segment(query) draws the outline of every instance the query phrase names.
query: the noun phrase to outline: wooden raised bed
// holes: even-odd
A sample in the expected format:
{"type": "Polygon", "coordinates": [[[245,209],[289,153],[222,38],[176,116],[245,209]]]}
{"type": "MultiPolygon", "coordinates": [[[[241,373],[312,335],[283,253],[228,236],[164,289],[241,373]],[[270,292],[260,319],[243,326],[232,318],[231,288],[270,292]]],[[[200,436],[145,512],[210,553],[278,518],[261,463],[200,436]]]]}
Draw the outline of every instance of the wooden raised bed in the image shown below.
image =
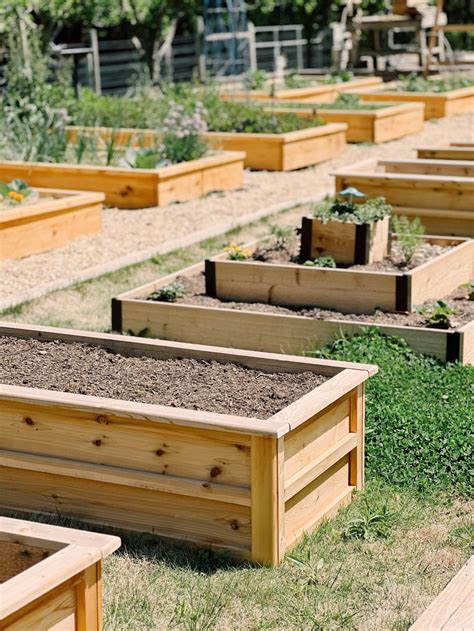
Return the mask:
{"type": "MultiPolygon", "coordinates": [[[[327,124],[306,129],[280,134],[270,134],[219,132],[210,132],[203,134],[203,138],[215,149],[233,152],[245,152],[244,165],[249,168],[260,170],[287,171],[302,168],[328,160],[340,154],[345,149],[347,124],[327,124]]],[[[71,142],[75,141],[79,133],[93,133],[105,140],[110,139],[113,133],[118,146],[136,146],[140,144],[145,147],[153,146],[159,138],[159,134],[153,129],[140,130],[128,128],[114,130],[107,128],[70,127],[68,131],[71,142]]]]}
{"type": "Polygon", "coordinates": [[[474,237],[474,164],[468,161],[441,160],[379,160],[373,159],[340,169],[334,173],[336,180],[336,192],[352,186],[362,191],[369,197],[383,196],[393,207],[394,214],[420,218],[430,234],[474,237]]]}
{"type": "Polygon", "coordinates": [[[449,145],[442,147],[426,147],[417,149],[417,157],[420,159],[453,160],[467,160],[474,161],[474,146],[463,146],[449,145]]]}
{"type": "Polygon", "coordinates": [[[301,229],[301,239],[300,258],[304,261],[326,256],[332,257],[336,263],[349,265],[360,264],[364,265],[381,260],[386,257],[388,252],[389,220],[388,216],[379,221],[365,224],[345,223],[337,221],[331,221],[324,223],[318,218],[304,216],[302,220],[301,229]]]}
{"type": "MultiPolygon", "coordinates": [[[[410,311],[416,306],[449,294],[461,285],[473,280],[474,250],[474,241],[469,239],[430,236],[425,239],[430,244],[454,246],[451,250],[407,272],[379,272],[362,270],[309,267],[302,265],[267,263],[255,261],[234,261],[228,259],[227,253],[220,254],[206,261],[206,295],[224,300],[234,300],[242,302],[259,302],[281,306],[312,306],[337,310],[343,313],[370,313],[378,309],[383,311],[400,312],[410,311]]],[[[255,248],[257,243],[245,247],[255,248]]]]}
{"type": "Polygon", "coordinates": [[[374,366],[184,344],[45,327],[1,323],[0,335],[36,339],[86,343],[125,355],[165,358],[191,358],[235,363],[267,372],[311,371],[330,377],[326,382],[266,420],[146,404],[0,384],[0,423],[2,439],[0,457],[0,504],[4,509],[58,513],[119,528],[152,532],[161,536],[225,549],[234,554],[261,564],[276,565],[290,546],[349,501],[354,489],[363,487],[364,382],[378,370],[374,366]]]}
{"type": "Polygon", "coordinates": [[[436,118],[440,118],[464,113],[474,109],[474,86],[457,89],[443,93],[425,92],[416,92],[389,90],[352,91],[365,101],[402,102],[417,102],[425,104],[425,120],[436,118]]]}
{"type": "Polygon", "coordinates": [[[336,99],[341,92],[351,91],[357,89],[362,89],[377,86],[382,84],[382,79],[378,77],[363,77],[340,83],[318,83],[315,81],[314,85],[300,88],[284,88],[278,89],[272,93],[270,90],[245,90],[241,88],[221,92],[220,97],[225,100],[241,99],[260,100],[280,99],[283,100],[295,100],[309,103],[330,102],[336,99]]]}
{"type": "Polygon", "coordinates": [[[0,516],[0,631],[52,630],[57,631],[100,631],[102,627],[102,595],[101,568],[102,560],[117,549],[121,543],[118,537],[8,518],[0,516]]]}
{"type": "Polygon", "coordinates": [[[344,123],[348,124],[347,141],[355,143],[364,142],[382,143],[404,137],[422,130],[424,123],[424,105],[420,103],[401,103],[373,110],[325,109],[324,106],[309,108],[286,107],[282,104],[271,107],[270,111],[277,113],[292,113],[302,118],[312,119],[317,117],[322,119],[327,123],[344,123]]]}
{"type": "Polygon", "coordinates": [[[40,186],[63,187],[86,191],[100,191],[104,193],[107,204],[120,208],[132,209],[166,205],[171,203],[191,200],[215,191],[232,190],[242,186],[243,178],[244,154],[240,152],[222,152],[199,159],[155,169],[139,169],[120,167],[108,167],[81,165],[15,162],[11,161],[0,161],[0,172],[4,180],[19,178],[24,179],[30,186],[40,186]]]}
{"type": "Polygon", "coordinates": [[[102,205],[104,198],[104,193],[84,193],[77,191],[72,191],[53,189],[37,189],[39,196],[37,201],[0,211],[0,259],[13,258],[19,258],[54,248],[63,246],[70,241],[79,237],[97,234],[101,231],[102,205]]]}
{"type": "Polygon", "coordinates": [[[376,326],[382,333],[402,338],[418,352],[434,356],[442,361],[458,361],[464,364],[474,364],[474,321],[454,330],[446,330],[396,325],[387,325],[335,319],[318,320],[297,315],[266,313],[252,310],[251,304],[247,310],[208,307],[146,300],[147,295],[176,281],[178,277],[195,275],[204,271],[204,264],[200,263],[122,294],[112,300],[112,329],[119,332],[138,332],[146,330],[147,336],[187,343],[206,344],[234,348],[238,343],[241,348],[259,351],[296,354],[324,346],[343,336],[359,335],[367,326],[376,326]]]}

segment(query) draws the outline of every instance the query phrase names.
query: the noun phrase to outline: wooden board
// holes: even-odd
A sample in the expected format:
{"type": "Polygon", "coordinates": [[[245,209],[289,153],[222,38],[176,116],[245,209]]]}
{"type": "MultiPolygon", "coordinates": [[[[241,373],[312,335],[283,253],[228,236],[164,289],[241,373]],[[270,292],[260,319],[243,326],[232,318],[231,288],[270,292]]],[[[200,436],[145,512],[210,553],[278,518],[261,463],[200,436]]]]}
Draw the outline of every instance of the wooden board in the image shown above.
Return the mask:
{"type": "Polygon", "coordinates": [[[104,193],[106,203],[112,206],[129,209],[168,205],[173,202],[187,201],[214,191],[230,190],[241,187],[243,180],[243,164],[245,155],[240,152],[223,152],[196,160],[156,169],[138,169],[119,167],[104,167],[98,166],[0,161],[0,171],[2,178],[8,180],[20,178],[28,182],[31,186],[68,187],[84,191],[99,191],[104,193]]]}
{"type": "Polygon", "coordinates": [[[32,203],[9,209],[0,211],[0,259],[11,258],[19,258],[63,246],[70,241],[76,238],[97,234],[101,231],[103,194],[53,189],[37,189],[39,194],[38,202],[32,203]]]}
{"type": "Polygon", "coordinates": [[[363,142],[383,143],[403,137],[422,130],[424,122],[424,105],[420,103],[402,103],[373,110],[327,109],[322,106],[315,105],[310,108],[303,104],[299,107],[285,107],[283,102],[279,101],[267,108],[270,112],[279,113],[292,113],[302,118],[311,119],[319,117],[327,123],[344,123],[348,125],[346,134],[348,142],[356,143],[363,142]]]}
{"type": "MultiPolygon", "coordinates": [[[[1,324],[0,333],[17,337],[87,342],[134,355],[212,358],[222,362],[235,361],[252,366],[260,365],[268,371],[312,371],[333,375],[323,384],[266,420],[136,403],[14,386],[0,385],[0,432],[2,448],[0,455],[0,505],[2,509],[61,514],[98,524],[153,533],[165,537],[223,549],[260,564],[275,565],[282,559],[287,545],[285,537],[284,436],[309,421],[316,422],[327,409],[344,401],[377,369],[373,366],[190,345],[32,326],[1,324]]],[[[314,511],[306,504],[304,513],[297,523],[314,523],[314,511]]],[[[329,502],[334,506],[340,495],[333,501],[329,485],[324,487],[329,502]]]]}
{"type": "Polygon", "coordinates": [[[461,160],[465,161],[469,160],[474,161],[474,147],[451,146],[439,147],[425,147],[417,149],[417,157],[420,159],[451,160],[461,160]]]}
{"type": "Polygon", "coordinates": [[[226,309],[151,301],[145,299],[148,294],[176,280],[178,276],[201,273],[205,267],[202,263],[167,276],[142,287],[122,294],[114,299],[112,327],[116,330],[139,332],[146,329],[147,336],[189,343],[210,344],[225,347],[237,347],[260,351],[299,354],[306,350],[324,346],[343,336],[359,334],[368,326],[377,326],[382,333],[404,339],[418,352],[434,356],[442,361],[459,361],[463,363],[474,363],[474,322],[454,331],[396,325],[382,325],[376,321],[364,323],[358,321],[333,319],[319,320],[301,316],[253,311],[251,305],[245,310],[226,309]]]}
{"type": "Polygon", "coordinates": [[[474,624],[474,595],[473,590],[474,568],[474,557],[472,556],[461,569],[410,628],[410,631],[459,631],[471,629],[474,624]]]}
{"type": "Polygon", "coordinates": [[[232,300],[242,302],[259,302],[282,306],[313,306],[337,310],[343,313],[371,313],[378,309],[385,311],[409,311],[426,300],[446,295],[473,277],[474,242],[468,239],[433,237],[427,237],[428,243],[454,246],[448,252],[408,272],[376,272],[363,270],[308,267],[304,265],[263,263],[256,261],[232,261],[220,254],[206,262],[206,294],[224,300],[232,300]],[[422,276],[427,283],[426,289],[422,290],[422,276]]]}
{"type": "MultiPolygon", "coordinates": [[[[120,546],[120,539],[116,537],[26,521],[0,517],[0,548],[16,548],[24,551],[23,558],[29,558],[30,563],[16,564],[16,573],[0,585],[0,630],[5,631],[35,631],[39,629],[63,631],[101,631],[102,625],[101,561],[120,546]]],[[[15,557],[19,554],[17,549],[15,557]]]]}
{"type": "Polygon", "coordinates": [[[375,91],[377,90],[352,91],[365,101],[388,102],[417,102],[425,104],[425,120],[436,118],[441,118],[465,113],[474,110],[474,87],[466,87],[442,93],[405,92],[401,91],[385,90],[375,91]]]}

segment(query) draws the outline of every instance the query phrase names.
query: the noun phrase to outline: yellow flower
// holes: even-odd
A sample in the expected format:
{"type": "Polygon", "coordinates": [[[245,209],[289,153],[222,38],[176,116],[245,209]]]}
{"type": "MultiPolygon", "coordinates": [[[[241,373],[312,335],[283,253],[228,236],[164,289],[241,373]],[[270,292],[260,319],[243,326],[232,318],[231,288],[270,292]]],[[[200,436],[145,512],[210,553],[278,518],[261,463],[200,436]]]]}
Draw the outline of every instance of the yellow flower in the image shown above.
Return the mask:
{"type": "Polygon", "coordinates": [[[15,191],[10,191],[7,196],[17,202],[21,202],[24,200],[25,196],[22,194],[15,191]]]}

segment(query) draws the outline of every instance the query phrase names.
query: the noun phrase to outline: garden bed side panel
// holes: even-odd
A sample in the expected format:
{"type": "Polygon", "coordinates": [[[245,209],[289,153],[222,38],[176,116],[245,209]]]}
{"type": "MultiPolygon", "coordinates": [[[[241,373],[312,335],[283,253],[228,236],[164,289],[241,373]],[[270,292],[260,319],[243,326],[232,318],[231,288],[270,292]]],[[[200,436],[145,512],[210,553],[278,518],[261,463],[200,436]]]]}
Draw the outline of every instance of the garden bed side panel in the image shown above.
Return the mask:
{"type": "Polygon", "coordinates": [[[383,101],[420,102],[425,105],[425,120],[465,113],[474,109],[474,87],[468,87],[437,94],[433,93],[386,91],[353,91],[365,101],[383,101]]]}
{"type": "Polygon", "coordinates": [[[417,155],[418,159],[453,160],[474,160],[474,147],[463,147],[447,146],[445,147],[432,147],[434,148],[426,147],[417,149],[417,155]]]}
{"type": "Polygon", "coordinates": [[[471,161],[455,160],[424,160],[420,159],[412,160],[404,160],[382,159],[377,162],[383,169],[385,173],[404,174],[411,175],[451,177],[458,178],[467,178],[474,181],[474,165],[471,161]]]}
{"type": "Polygon", "coordinates": [[[322,126],[281,134],[226,133],[210,132],[204,135],[212,147],[231,151],[242,151],[246,152],[245,166],[258,170],[287,171],[302,168],[328,160],[340,154],[345,149],[347,124],[328,124],[322,126]]]}
{"type": "MultiPolygon", "coordinates": [[[[19,258],[62,246],[75,238],[97,234],[101,231],[103,193],[86,193],[63,191],[64,197],[47,201],[40,201],[34,204],[7,210],[0,213],[0,259],[11,258],[19,258]]],[[[40,189],[41,193],[45,195],[49,193],[56,195],[62,192],[57,190],[40,189]]]]}
{"type": "Polygon", "coordinates": [[[447,177],[406,175],[375,172],[350,172],[346,170],[332,174],[336,176],[335,187],[337,192],[351,186],[363,191],[369,197],[384,196],[387,202],[395,206],[404,206],[416,208],[461,210],[472,211],[474,206],[474,182],[466,178],[455,178],[447,177]]]}
{"type": "Polygon", "coordinates": [[[105,203],[120,208],[142,208],[168,204],[175,201],[186,201],[202,194],[201,191],[210,192],[209,187],[218,186],[217,190],[226,190],[230,188],[240,188],[243,180],[243,154],[239,152],[208,157],[154,170],[80,165],[33,163],[10,162],[6,161],[0,162],[0,171],[5,179],[23,178],[32,186],[44,186],[68,188],[89,191],[100,191],[105,193],[105,203]],[[226,175],[222,182],[223,189],[220,188],[224,170],[226,175]],[[217,168],[217,175],[211,172],[217,168]]]}
{"type": "Polygon", "coordinates": [[[123,297],[114,298],[115,324],[112,328],[135,333],[146,330],[146,336],[199,344],[213,344],[219,346],[270,352],[296,354],[320,348],[343,336],[351,336],[362,333],[368,326],[376,326],[383,334],[403,338],[415,351],[433,356],[443,361],[459,361],[466,363],[474,363],[474,324],[463,327],[460,332],[407,326],[331,319],[320,320],[294,315],[255,312],[251,310],[237,310],[155,302],[123,297]]]}

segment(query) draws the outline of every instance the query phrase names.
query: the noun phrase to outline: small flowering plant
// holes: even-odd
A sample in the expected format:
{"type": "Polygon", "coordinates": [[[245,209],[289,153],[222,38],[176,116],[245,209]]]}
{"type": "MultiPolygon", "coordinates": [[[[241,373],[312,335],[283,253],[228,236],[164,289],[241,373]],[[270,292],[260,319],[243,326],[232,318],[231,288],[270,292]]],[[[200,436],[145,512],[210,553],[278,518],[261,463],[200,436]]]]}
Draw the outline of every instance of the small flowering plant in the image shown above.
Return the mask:
{"type": "Polygon", "coordinates": [[[227,253],[229,260],[239,261],[243,261],[249,259],[251,255],[250,249],[245,249],[235,243],[231,243],[224,249],[227,253]]]}
{"type": "Polygon", "coordinates": [[[191,113],[186,112],[184,106],[179,104],[173,104],[168,114],[164,120],[162,142],[159,151],[163,159],[172,164],[193,160],[202,157],[207,151],[207,144],[202,140],[201,135],[208,130],[205,118],[205,112],[202,102],[197,102],[194,109],[191,113]]]}
{"type": "Polygon", "coordinates": [[[32,189],[21,179],[16,179],[8,183],[0,180],[0,204],[7,206],[14,206],[19,205],[27,201],[33,201],[37,196],[37,192],[32,189]]]}

